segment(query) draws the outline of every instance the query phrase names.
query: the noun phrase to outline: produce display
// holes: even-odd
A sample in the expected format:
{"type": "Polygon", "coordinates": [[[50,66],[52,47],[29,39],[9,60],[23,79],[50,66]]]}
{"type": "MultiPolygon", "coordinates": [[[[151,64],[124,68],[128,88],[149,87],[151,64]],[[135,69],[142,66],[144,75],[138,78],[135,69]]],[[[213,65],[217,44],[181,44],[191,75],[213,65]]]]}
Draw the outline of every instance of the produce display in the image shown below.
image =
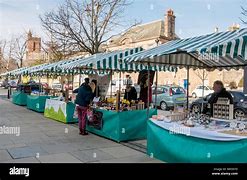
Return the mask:
{"type": "MultiPolygon", "coordinates": [[[[131,102],[125,99],[121,99],[119,103],[119,111],[124,111],[139,110],[143,110],[144,108],[144,102],[140,101],[131,101],[131,102]]],[[[94,102],[91,106],[94,108],[96,108],[108,110],[117,111],[117,104],[118,106],[117,99],[115,98],[107,98],[103,100],[98,102],[94,102]]]]}

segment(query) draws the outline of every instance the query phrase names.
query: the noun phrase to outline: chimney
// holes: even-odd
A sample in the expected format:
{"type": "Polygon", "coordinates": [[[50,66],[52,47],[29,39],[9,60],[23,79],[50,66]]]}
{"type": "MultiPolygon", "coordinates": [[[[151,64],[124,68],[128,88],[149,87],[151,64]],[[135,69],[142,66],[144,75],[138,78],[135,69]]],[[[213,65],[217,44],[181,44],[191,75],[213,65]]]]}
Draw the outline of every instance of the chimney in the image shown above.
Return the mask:
{"type": "Polygon", "coordinates": [[[219,32],[219,28],[217,27],[216,26],[214,32],[217,33],[219,32]]]}
{"type": "Polygon", "coordinates": [[[174,14],[174,11],[171,9],[169,9],[166,14],[165,17],[165,36],[170,39],[175,39],[175,18],[176,18],[174,14]]]}
{"type": "Polygon", "coordinates": [[[235,24],[235,23],[227,29],[230,31],[234,31],[240,29],[240,25],[239,24],[235,24]]]}

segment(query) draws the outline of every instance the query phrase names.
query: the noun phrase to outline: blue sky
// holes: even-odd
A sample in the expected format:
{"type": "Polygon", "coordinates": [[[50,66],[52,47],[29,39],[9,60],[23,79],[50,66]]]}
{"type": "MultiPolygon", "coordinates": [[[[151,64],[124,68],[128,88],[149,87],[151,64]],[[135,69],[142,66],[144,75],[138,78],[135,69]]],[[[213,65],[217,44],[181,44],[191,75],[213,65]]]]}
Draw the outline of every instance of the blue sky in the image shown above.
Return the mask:
{"type": "MultiPolygon", "coordinates": [[[[213,32],[215,27],[218,27],[220,31],[225,31],[228,27],[234,23],[239,23],[242,27],[246,27],[241,22],[239,18],[241,15],[241,5],[247,7],[247,0],[132,0],[133,2],[126,10],[123,19],[123,24],[128,24],[133,23],[135,19],[144,23],[164,18],[164,15],[167,9],[171,8],[175,11],[176,17],[176,33],[182,38],[205,34],[213,32]]],[[[43,30],[42,30],[38,16],[43,13],[57,7],[58,4],[63,3],[64,0],[0,0],[0,38],[9,38],[14,34],[18,34],[26,30],[30,29],[35,32],[36,35],[44,36],[43,30]]],[[[124,30],[124,28],[120,30],[124,30]]]]}

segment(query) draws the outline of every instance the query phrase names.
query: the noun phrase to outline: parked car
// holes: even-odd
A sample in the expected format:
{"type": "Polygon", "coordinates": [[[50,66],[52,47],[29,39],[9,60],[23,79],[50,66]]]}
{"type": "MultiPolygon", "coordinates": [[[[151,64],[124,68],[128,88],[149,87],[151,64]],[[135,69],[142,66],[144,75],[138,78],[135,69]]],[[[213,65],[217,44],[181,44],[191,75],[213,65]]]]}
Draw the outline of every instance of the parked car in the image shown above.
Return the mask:
{"type": "MultiPolygon", "coordinates": [[[[233,98],[234,104],[234,118],[241,116],[242,117],[247,115],[247,97],[243,92],[235,91],[229,91],[231,94],[233,98]]],[[[202,105],[203,102],[203,107],[204,109],[207,105],[208,101],[212,94],[212,93],[202,98],[200,98],[192,102],[191,107],[190,105],[190,110],[194,113],[201,113],[201,109],[202,105]]]]}
{"type": "Polygon", "coordinates": [[[197,97],[201,97],[206,96],[211,93],[213,93],[213,91],[211,87],[207,86],[204,86],[200,85],[196,87],[192,92],[192,97],[196,98],[197,97]],[[204,92],[203,94],[203,90],[204,88],[204,92]]]}
{"type": "Polygon", "coordinates": [[[184,106],[186,103],[186,96],[185,91],[182,87],[173,85],[167,85],[163,86],[158,86],[157,89],[157,100],[156,104],[155,103],[155,87],[153,87],[153,94],[152,98],[153,98],[154,105],[156,105],[158,106],[163,110],[169,110],[167,109],[172,108],[176,105],[179,106],[184,106]]]}
{"type": "Polygon", "coordinates": [[[4,87],[6,88],[10,87],[13,88],[17,88],[18,82],[17,80],[9,80],[6,86],[4,87]]]}
{"type": "Polygon", "coordinates": [[[53,83],[52,85],[52,89],[62,90],[62,84],[60,83],[53,83]]]}

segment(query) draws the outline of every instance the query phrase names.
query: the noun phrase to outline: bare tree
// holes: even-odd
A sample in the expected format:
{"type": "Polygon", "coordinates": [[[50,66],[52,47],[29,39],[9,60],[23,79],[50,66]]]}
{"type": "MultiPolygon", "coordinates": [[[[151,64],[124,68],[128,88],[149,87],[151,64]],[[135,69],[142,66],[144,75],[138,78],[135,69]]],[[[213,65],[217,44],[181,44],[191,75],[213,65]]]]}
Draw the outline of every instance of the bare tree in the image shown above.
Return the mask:
{"type": "Polygon", "coordinates": [[[26,34],[24,34],[19,36],[15,38],[14,37],[13,47],[14,45],[13,54],[14,55],[12,55],[16,62],[18,67],[19,68],[23,67],[23,62],[26,54],[27,44],[26,34]]]}
{"type": "Polygon", "coordinates": [[[16,64],[14,58],[12,57],[14,48],[14,46],[13,37],[12,39],[8,41],[6,40],[1,40],[0,43],[1,54],[0,59],[0,63],[1,63],[0,65],[1,71],[6,72],[4,71],[8,71],[14,69],[16,64]]]}
{"type": "Polygon", "coordinates": [[[202,82],[202,84],[205,84],[205,80],[209,79],[208,78],[208,71],[204,69],[199,69],[193,72],[199,77],[199,78],[202,82]]]}
{"type": "Polygon", "coordinates": [[[67,0],[64,4],[59,6],[57,10],[49,12],[40,17],[41,23],[44,28],[56,41],[57,48],[64,52],[65,55],[67,50],[71,52],[76,51],[83,52],[87,52],[93,54],[100,52],[100,46],[110,38],[111,33],[116,27],[120,25],[120,18],[124,11],[124,8],[129,4],[128,0],[80,0],[67,0]]]}

